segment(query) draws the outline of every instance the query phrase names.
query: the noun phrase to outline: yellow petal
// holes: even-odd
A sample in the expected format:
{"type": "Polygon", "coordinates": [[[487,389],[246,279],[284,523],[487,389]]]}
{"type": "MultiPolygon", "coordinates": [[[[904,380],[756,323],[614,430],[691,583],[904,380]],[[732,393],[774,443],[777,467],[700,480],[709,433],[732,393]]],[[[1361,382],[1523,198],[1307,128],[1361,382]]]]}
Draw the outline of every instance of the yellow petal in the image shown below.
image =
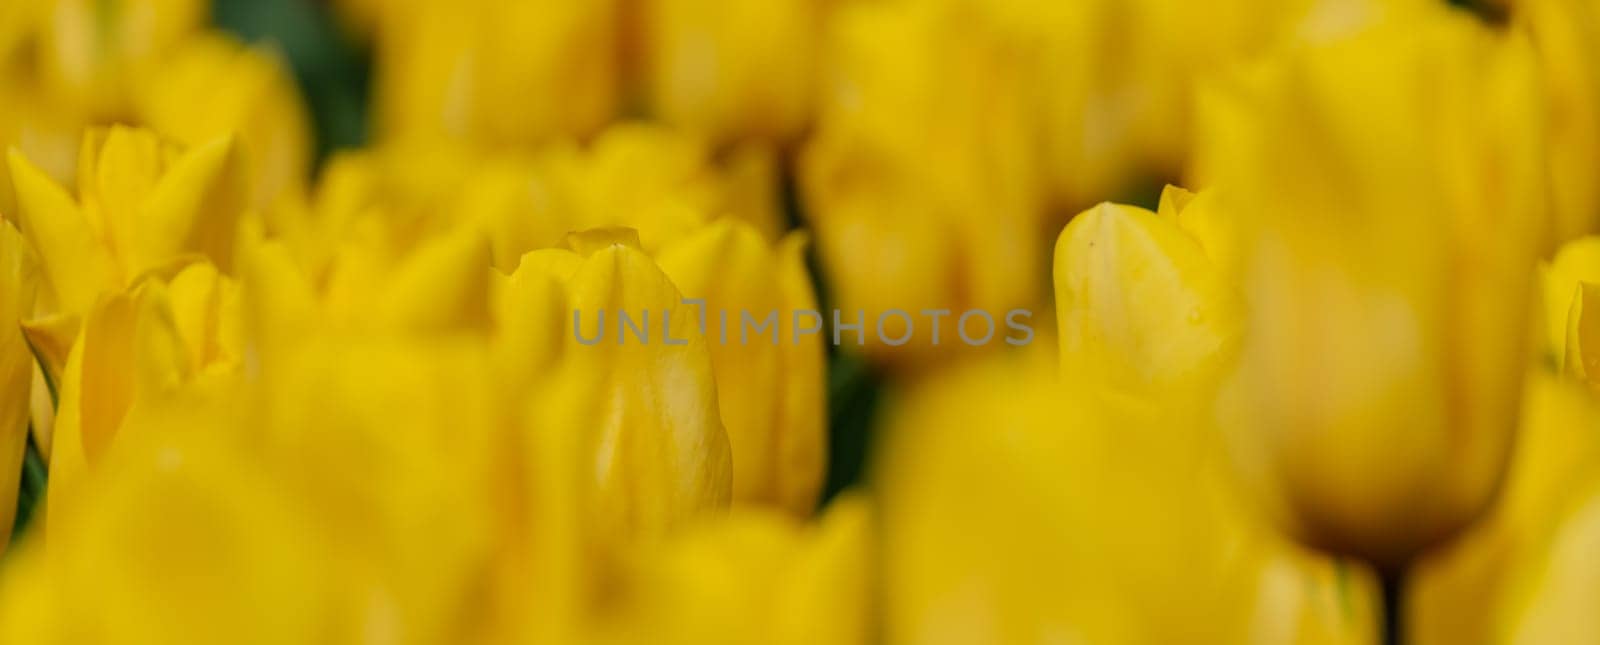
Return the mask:
{"type": "Polygon", "coordinates": [[[1104,204],[1078,215],[1062,233],[1056,245],[1055,279],[1062,370],[1089,376],[1088,382],[1107,383],[1111,388],[1137,392],[1200,393],[1214,386],[1239,331],[1236,297],[1222,281],[1199,243],[1180,228],[1176,217],[1165,217],[1134,207],[1104,204]]]}
{"type": "Polygon", "coordinates": [[[142,218],[134,234],[130,263],[134,274],[152,267],[181,252],[195,252],[203,254],[224,271],[230,270],[237,221],[245,206],[238,152],[233,139],[228,137],[194,147],[175,160],[152,190],[141,211],[142,218]]]}
{"type": "Polygon", "coordinates": [[[80,314],[86,313],[101,290],[114,288],[121,283],[111,259],[97,241],[82,212],[67,193],[21,155],[19,151],[13,149],[8,152],[8,161],[16,191],[19,227],[38,254],[51,289],[66,311],[80,314]]]}
{"type": "Polygon", "coordinates": [[[725,218],[664,247],[657,256],[662,268],[687,298],[704,300],[702,312],[716,379],[721,416],[727,429],[734,464],[733,500],[773,504],[803,517],[814,507],[824,471],[825,437],[822,415],[822,334],[795,335],[795,312],[817,309],[804,264],[804,236],[797,236],[777,246],[768,243],[751,225],[725,218]]]}

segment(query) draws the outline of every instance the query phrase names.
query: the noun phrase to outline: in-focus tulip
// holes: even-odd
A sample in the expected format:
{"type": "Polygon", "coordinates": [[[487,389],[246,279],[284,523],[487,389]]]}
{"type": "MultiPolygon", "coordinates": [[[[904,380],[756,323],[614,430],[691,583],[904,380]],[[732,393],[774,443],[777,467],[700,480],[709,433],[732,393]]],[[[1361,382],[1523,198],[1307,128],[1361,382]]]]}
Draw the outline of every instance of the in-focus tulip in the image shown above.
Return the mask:
{"type": "Polygon", "coordinates": [[[1303,550],[1272,532],[1233,497],[1207,447],[1205,418],[1177,410],[1162,410],[1156,398],[1132,405],[1090,395],[1076,386],[1057,382],[1048,366],[1008,360],[931,377],[897,400],[874,481],[881,517],[886,639],[894,643],[1020,642],[1371,643],[1376,636],[1374,579],[1359,566],[1303,550]]]}
{"type": "Polygon", "coordinates": [[[0,220],[0,482],[6,482],[0,488],[0,549],[4,549],[10,537],[18,490],[14,483],[20,480],[20,474],[29,434],[31,391],[34,375],[34,357],[19,324],[31,311],[38,281],[36,261],[31,249],[10,222],[0,220]]]}
{"type": "Polygon", "coordinates": [[[539,144],[563,137],[590,135],[615,115],[618,99],[617,46],[619,25],[616,0],[580,2],[546,0],[508,4],[491,0],[421,0],[388,3],[382,8],[375,35],[376,51],[375,106],[377,132],[382,138],[449,138],[494,146],[539,144]]]}
{"type": "Polygon", "coordinates": [[[1502,494],[1483,521],[1442,550],[1423,559],[1413,571],[1408,590],[1408,641],[1422,645],[1444,644],[1589,642],[1600,636],[1591,610],[1600,569],[1591,556],[1600,536],[1600,490],[1595,473],[1600,462],[1600,409],[1590,393],[1541,369],[1529,379],[1518,443],[1502,494]]]}
{"type": "Polygon", "coordinates": [[[825,472],[827,437],[824,416],[824,355],[820,313],[812,319],[796,312],[817,311],[817,303],[804,262],[805,236],[794,232],[773,247],[753,227],[735,220],[723,219],[712,223],[656,254],[662,269],[687,298],[703,300],[702,318],[716,381],[722,421],[726,427],[734,465],[732,487],[734,502],[768,503],[803,517],[814,509],[825,472]],[[810,331],[804,336],[797,327],[810,331]]]}
{"type": "Polygon", "coordinates": [[[1535,259],[1547,229],[1541,117],[1534,53],[1524,37],[1494,32],[1467,15],[1443,7],[1342,38],[1291,50],[1221,84],[1206,94],[1197,172],[1215,187],[1247,238],[1239,243],[1238,281],[1246,301],[1246,333],[1226,409],[1238,460],[1291,530],[1307,542],[1393,568],[1477,519],[1499,486],[1513,438],[1528,353],[1535,259]]]}
{"type": "Polygon", "coordinates": [[[1189,397],[1197,400],[1214,396],[1216,384],[1236,348],[1241,327],[1238,295],[1209,254],[1213,253],[1196,234],[1211,235],[1217,216],[1211,195],[1196,197],[1181,189],[1167,187],[1159,214],[1130,206],[1105,203],[1075,217],[1057,240],[1054,271],[1062,371],[1085,383],[1113,390],[1174,399],[1189,397]]]}
{"type": "Polygon", "coordinates": [[[575,460],[584,466],[578,500],[589,515],[586,547],[603,552],[617,545],[656,538],[703,509],[725,506],[730,499],[732,471],[728,436],[719,417],[718,398],[707,341],[698,331],[698,312],[639,247],[636,235],[629,229],[600,229],[570,235],[564,248],[529,252],[502,289],[500,308],[501,359],[528,363],[508,368],[510,383],[537,387],[539,403],[532,423],[551,431],[577,433],[575,460]],[[630,328],[621,318],[626,314],[636,326],[630,328]]]}
{"type": "MultiPolygon", "coordinates": [[[[1039,277],[1048,243],[1043,237],[1030,84],[1017,52],[1003,44],[995,29],[972,7],[930,1],[926,3],[850,3],[829,14],[825,54],[832,72],[822,88],[816,131],[807,144],[800,165],[800,181],[833,306],[853,319],[858,311],[869,321],[887,311],[984,310],[996,316],[1033,303],[1043,291],[1039,277]]],[[[889,347],[867,332],[866,354],[881,363],[909,363],[963,347],[948,337],[937,347],[926,328],[904,347],[889,347]]]]}
{"type": "Polygon", "coordinates": [[[710,0],[646,0],[638,4],[639,51],[635,52],[652,109],[665,121],[724,141],[751,138],[783,141],[799,133],[810,117],[818,73],[815,68],[823,14],[832,0],[786,0],[732,4],[710,0]]]}

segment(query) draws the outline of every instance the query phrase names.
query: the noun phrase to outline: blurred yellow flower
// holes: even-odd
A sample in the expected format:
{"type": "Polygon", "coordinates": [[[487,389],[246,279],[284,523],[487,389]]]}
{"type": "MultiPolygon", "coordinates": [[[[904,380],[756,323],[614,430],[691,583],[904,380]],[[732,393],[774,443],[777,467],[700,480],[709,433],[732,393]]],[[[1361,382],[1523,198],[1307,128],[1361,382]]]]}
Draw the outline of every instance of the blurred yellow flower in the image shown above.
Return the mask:
{"type": "Polygon", "coordinates": [[[818,73],[816,68],[823,15],[833,0],[771,0],[763,2],[729,3],[712,0],[644,0],[637,5],[639,40],[637,55],[652,110],[665,121],[722,141],[750,138],[783,141],[798,135],[810,118],[818,73]]]}
{"type": "Polygon", "coordinates": [[[509,274],[525,252],[557,245],[568,232],[606,226],[637,228],[645,249],[651,251],[715,218],[728,217],[749,222],[775,241],[782,229],[778,208],[776,159],[770,147],[746,145],[718,158],[704,139],[659,125],[624,123],[612,126],[586,146],[554,143],[536,153],[488,153],[463,145],[398,142],[331,158],[307,204],[292,200],[269,212],[266,225],[270,233],[287,243],[299,258],[314,265],[325,261],[332,248],[356,232],[351,227],[378,226],[401,248],[465,225],[475,227],[491,242],[495,268],[509,274]],[[364,221],[372,213],[381,216],[374,222],[364,221]]]}
{"type": "Polygon", "coordinates": [[[374,102],[376,132],[384,139],[413,137],[457,139],[499,148],[543,143],[565,136],[583,136],[596,132],[616,114],[619,92],[617,50],[619,20],[616,0],[573,2],[561,0],[509,3],[486,0],[408,0],[388,3],[381,8],[374,37],[376,66],[374,102]]]}
{"type": "Polygon", "coordinates": [[[1600,6],[1588,0],[1520,0],[1515,6],[1512,16],[1518,28],[1527,32],[1539,54],[1546,118],[1552,193],[1553,235],[1556,244],[1596,230],[1600,220],[1600,185],[1592,179],[1600,173],[1600,12],[1600,6]]]}
{"type": "Polygon", "coordinates": [[[220,137],[234,135],[244,150],[245,173],[251,180],[249,206],[263,209],[282,196],[302,191],[309,172],[312,149],[308,115],[286,64],[274,50],[261,47],[247,47],[219,34],[204,34],[185,40],[134,88],[132,103],[141,122],[158,132],[193,147],[220,137]]]}
{"type": "Polygon", "coordinates": [[[1209,400],[1237,345],[1241,324],[1237,292],[1224,278],[1203,238],[1218,217],[1211,194],[1197,196],[1169,186],[1162,197],[1160,213],[1107,203],[1080,214],[1063,230],[1055,248],[1055,288],[1062,370],[1077,382],[1166,399],[1209,400]]]}
{"type": "Polygon", "coordinates": [[[482,597],[493,557],[515,533],[503,526],[521,515],[505,512],[521,495],[505,489],[512,426],[489,369],[482,340],[323,337],[289,348],[255,380],[225,379],[131,407],[115,444],[104,451],[96,469],[81,480],[74,505],[58,510],[52,473],[49,529],[9,569],[0,598],[0,631],[29,642],[165,643],[190,639],[270,643],[311,639],[350,643],[374,637],[402,642],[464,642],[482,633],[482,597]]]}
{"type": "Polygon", "coordinates": [[[1357,565],[1304,551],[1265,529],[1266,525],[1233,500],[1200,417],[1163,407],[1154,398],[1135,405],[1083,394],[1077,384],[1057,382],[1046,367],[1017,361],[999,361],[928,378],[897,399],[876,474],[883,542],[886,636],[887,642],[1003,642],[1370,643],[1377,636],[1373,577],[1357,565]]]}
{"type": "Polygon", "coordinates": [[[1446,548],[1423,559],[1415,569],[1408,595],[1408,641],[1424,645],[1440,644],[1589,642],[1598,635],[1591,610],[1599,572],[1591,557],[1600,533],[1596,512],[1597,486],[1596,467],[1600,462],[1600,407],[1581,389],[1541,371],[1530,378],[1516,451],[1500,498],[1483,521],[1446,548]]]}
{"type": "Polygon", "coordinates": [[[1493,497],[1509,453],[1528,353],[1534,259],[1547,229],[1541,118],[1533,53],[1525,38],[1491,31],[1469,16],[1440,7],[1410,20],[1394,20],[1347,37],[1292,50],[1214,88],[1205,95],[1197,174],[1216,187],[1248,238],[1239,244],[1238,281],[1248,305],[1240,364],[1227,405],[1239,460],[1296,535],[1316,545],[1395,567],[1474,521],[1493,497]]]}
{"type": "MultiPolygon", "coordinates": [[[[909,312],[982,309],[998,316],[1041,299],[1045,248],[1029,80],[1016,53],[974,9],[941,2],[919,3],[851,3],[831,13],[823,52],[832,70],[824,84],[816,128],[803,153],[798,173],[822,266],[835,307],[852,319],[859,310],[869,319],[895,308],[909,312]]],[[[911,345],[889,348],[869,333],[865,351],[878,362],[907,364],[963,346],[949,341],[935,348],[930,333],[915,334],[911,345]]]]}
{"type": "Polygon", "coordinates": [[[864,644],[872,641],[875,626],[873,522],[870,501],[856,494],[835,500],[815,524],[803,525],[768,511],[743,508],[689,527],[661,546],[636,553],[619,593],[621,606],[601,629],[601,642],[714,643],[815,643],[864,644]]]}
{"type": "Polygon", "coordinates": [[[113,120],[129,117],[124,106],[133,81],[161,62],[164,55],[179,42],[200,30],[209,18],[210,3],[200,0],[43,0],[38,13],[38,72],[47,90],[65,102],[86,106],[90,115],[97,120],[113,120]]]}
{"type": "Polygon", "coordinates": [[[709,345],[722,421],[726,427],[734,465],[732,487],[734,502],[768,503],[803,517],[813,512],[823,479],[827,449],[824,359],[822,334],[801,335],[797,324],[820,332],[820,313],[815,321],[794,312],[816,311],[818,307],[804,262],[805,236],[794,232],[773,247],[753,228],[737,220],[725,219],[709,224],[656,254],[661,268],[686,297],[703,300],[700,313],[709,345]]]}

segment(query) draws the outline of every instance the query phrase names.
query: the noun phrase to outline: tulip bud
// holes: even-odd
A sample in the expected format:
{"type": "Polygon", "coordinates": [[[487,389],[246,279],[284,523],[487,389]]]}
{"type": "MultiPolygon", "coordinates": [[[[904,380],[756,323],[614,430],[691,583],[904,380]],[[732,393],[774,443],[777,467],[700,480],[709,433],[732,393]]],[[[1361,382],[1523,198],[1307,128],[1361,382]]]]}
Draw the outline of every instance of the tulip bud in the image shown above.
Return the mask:
{"type": "Polygon", "coordinates": [[[660,251],[657,262],[687,298],[701,299],[723,423],[727,430],[734,468],[732,486],[734,502],[769,503],[803,517],[814,509],[824,475],[827,437],[824,422],[824,355],[819,325],[797,312],[813,312],[818,308],[804,264],[804,234],[791,234],[773,248],[751,226],[724,218],[660,251]],[[796,327],[810,325],[811,333],[803,334],[796,327]]]}
{"type": "Polygon", "coordinates": [[[1291,51],[1208,93],[1198,166],[1231,208],[1246,239],[1240,243],[1239,280],[1247,305],[1245,337],[1227,405],[1238,459],[1296,535],[1314,545],[1395,567],[1470,524],[1494,497],[1510,450],[1525,369],[1533,266],[1547,226],[1536,72],[1528,43],[1441,8],[1423,20],[1390,22],[1350,37],[1291,51]]]}
{"type": "Polygon", "coordinates": [[[627,229],[602,229],[570,235],[564,248],[535,251],[525,255],[503,294],[501,335],[507,347],[539,347],[541,342],[516,339],[523,333],[558,345],[540,350],[552,366],[541,375],[522,372],[523,386],[537,384],[539,407],[534,422],[541,432],[578,432],[573,459],[584,466],[580,494],[593,547],[601,551],[642,538],[651,539],[699,511],[728,504],[732,470],[728,436],[718,415],[718,399],[709,349],[698,329],[697,311],[638,246],[637,236],[627,229]],[[549,330],[561,329],[561,337],[551,340],[549,330]]]}
{"type": "Polygon", "coordinates": [[[1186,192],[1168,187],[1160,214],[1129,206],[1103,204],[1078,215],[1063,231],[1056,245],[1055,280],[1062,370],[1089,383],[1103,383],[1117,390],[1178,397],[1186,393],[1209,396],[1236,343],[1240,325],[1237,298],[1197,238],[1184,229],[1204,206],[1193,207],[1186,192]]]}

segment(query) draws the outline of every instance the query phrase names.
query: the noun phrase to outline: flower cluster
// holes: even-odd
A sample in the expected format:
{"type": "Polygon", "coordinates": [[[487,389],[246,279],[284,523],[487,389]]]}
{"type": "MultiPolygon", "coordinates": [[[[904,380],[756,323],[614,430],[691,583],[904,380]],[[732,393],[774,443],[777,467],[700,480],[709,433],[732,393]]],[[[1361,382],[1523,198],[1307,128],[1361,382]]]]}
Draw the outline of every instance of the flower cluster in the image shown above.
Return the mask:
{"type": "Polygon", "coordinates": [[[203,0],[20,0],[0,11],[0,643],[1381,643],[1600,643],[1600,235],[1600,6],[1586,0],[1514,0],[1473,11],[1438,0],[584,0],[342,0],[332,3],[344,35],[372,52],[371,142],[316,158],[311,115],[283,55],[213,28],[203,0]],[[837,374],[855,364],[878,382],[865,479],[837,481],[837,374]]]}

